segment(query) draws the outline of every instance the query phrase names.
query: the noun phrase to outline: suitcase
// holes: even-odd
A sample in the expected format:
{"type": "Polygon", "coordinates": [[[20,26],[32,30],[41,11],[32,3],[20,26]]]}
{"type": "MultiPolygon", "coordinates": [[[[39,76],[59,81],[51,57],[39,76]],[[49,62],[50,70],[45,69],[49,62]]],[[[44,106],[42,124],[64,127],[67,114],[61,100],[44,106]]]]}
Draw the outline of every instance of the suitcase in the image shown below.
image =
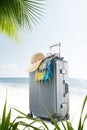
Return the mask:
{"type": "MultiPolygon", "coordinates": [[[[35,81],[35,77],[36,71],[32,72],[29,73],[29,105],[30,113],[29,115],[33,117],[33,115],[34,115],[43,119],[47,119],[50,120],[49,115],[48,116],[47,112],[48,111],[54,119],[59,119],[56,117],[61,117],[61,119],[68,119],[69,117],[69,93],[68,76],[68,62],[64,60],[59,57],[58,59],[57,57],[53,63],[54,65],[53,77],[48,81],[37,83],[35,81]],[[47,111],[45,110],[47,109],[47,111]]],[[[55,57],[54,54],[53,57],[55,57]]]]}

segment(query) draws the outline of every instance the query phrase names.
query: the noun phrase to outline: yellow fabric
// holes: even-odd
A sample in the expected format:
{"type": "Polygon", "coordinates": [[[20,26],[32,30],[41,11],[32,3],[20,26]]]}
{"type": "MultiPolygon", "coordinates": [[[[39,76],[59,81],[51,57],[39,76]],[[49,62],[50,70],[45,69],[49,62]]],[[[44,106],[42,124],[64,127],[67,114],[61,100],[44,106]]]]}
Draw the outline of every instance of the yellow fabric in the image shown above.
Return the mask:
{"type": "Polygon", "coordinates": [[[42,80],[45,74],[45,71],[42,72],[36,71],[35,78],[36,83],[37,82],[41,80],[41,78],[42,80]]]}
{"type": "Polygon", "coordinates": [[[42,62],[40,66],[39,65],[39,70],[36,71],[35,77],[35,81],[38,82],[39,81],[44,77],[45,73],[43,70],[42,72],[43,64],[42,62]]]}

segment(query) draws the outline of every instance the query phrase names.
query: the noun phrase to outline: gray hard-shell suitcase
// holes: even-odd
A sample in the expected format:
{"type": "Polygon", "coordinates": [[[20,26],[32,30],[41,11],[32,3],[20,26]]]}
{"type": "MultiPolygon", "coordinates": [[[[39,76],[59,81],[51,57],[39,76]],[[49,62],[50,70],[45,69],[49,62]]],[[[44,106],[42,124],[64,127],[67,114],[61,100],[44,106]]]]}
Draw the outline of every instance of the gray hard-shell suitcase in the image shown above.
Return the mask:
{"type": "Polygon", "coordinates": [[[50,114],[51,114],[53,118],[57,118],[57,116],[59,116],[63,119],[68,118],[69,116],[69,93],[68,76],[68,63],[64,60],[59,59],[57,58],[54,62],[54,66],[53,77],[48,81],[36,83],[35,80],[35,75],[36,71],[32,72],[29,73],[29,101],[30,115],[32,116],[33,114],[38,117],[43,118],[49,119],[49,117],[47,113],[48,110],[50,114]]]}

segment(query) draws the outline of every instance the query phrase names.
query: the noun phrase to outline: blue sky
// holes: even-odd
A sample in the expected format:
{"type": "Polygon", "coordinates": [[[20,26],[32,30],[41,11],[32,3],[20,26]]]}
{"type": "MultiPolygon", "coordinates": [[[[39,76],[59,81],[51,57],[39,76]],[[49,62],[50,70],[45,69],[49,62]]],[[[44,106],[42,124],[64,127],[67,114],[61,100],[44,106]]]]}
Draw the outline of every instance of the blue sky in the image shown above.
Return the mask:
{"type": "Polygon", "coordinates": [[[10,38],[7,37],[2,34],[0,34],[0,77],[28,77],[28,73],[24,72],[24,69],[28,66],[31,55],[37,52],[41,52],[45,54],[49,52],[49,46],[56,43],[61,42],[61,57],[62,55],[66,61],[67,59],[69,66],[69,77],[78,78],[83,78],[87,79],[87,57],[86,59],[87,53],[87,1],[85,0],[54,0],[56,1],[50,0],[44,1],[47,5],[44,10],[45,12],[44,16],[37,27],[34,26],[32,33],[31,33],[27,31],[21,31],[19,35],[20,35],[20,43],[19,45],[14,41],[10,38]]]}

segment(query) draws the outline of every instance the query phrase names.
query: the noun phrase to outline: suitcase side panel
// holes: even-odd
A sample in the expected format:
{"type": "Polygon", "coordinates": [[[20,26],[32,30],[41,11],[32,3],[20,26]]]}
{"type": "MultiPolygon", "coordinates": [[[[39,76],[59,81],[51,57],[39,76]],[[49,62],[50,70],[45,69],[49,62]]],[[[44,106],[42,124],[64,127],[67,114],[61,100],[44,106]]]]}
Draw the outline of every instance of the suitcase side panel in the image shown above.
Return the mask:
{"type": "Polygon", "coordinates": [[[61,117],[65,117],[69,112],[69,93],[68,88],[69,90],[68,81],[68,63],[64,61],[57,61],[56,64],[56,75],[57,79],[56,77],[57,91],[57,112],[61,117]]]}

